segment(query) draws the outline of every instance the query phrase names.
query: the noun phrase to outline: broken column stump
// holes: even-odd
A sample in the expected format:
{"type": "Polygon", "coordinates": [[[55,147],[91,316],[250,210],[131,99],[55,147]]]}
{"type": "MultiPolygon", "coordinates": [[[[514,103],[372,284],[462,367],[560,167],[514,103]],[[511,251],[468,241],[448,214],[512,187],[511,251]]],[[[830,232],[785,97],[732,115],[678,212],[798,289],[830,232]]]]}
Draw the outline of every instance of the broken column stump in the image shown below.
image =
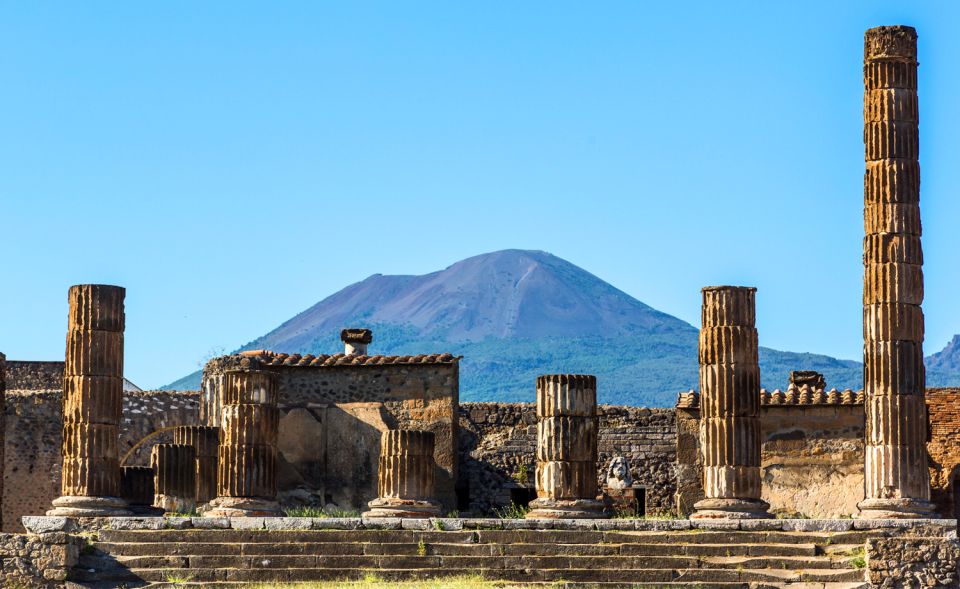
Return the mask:
{"type": "Polygon", "coordinates": [[[154,469],[147,466],[122,466],[121,471],[121,498],[127,502],[129,510],[136,515],[148,515],[152,516],[163,515],[161,511],[153,507],[154,495],[154,469]]]}
{"type": "Polygon", "coordinates": [[[364,513],[363,517],[404,517],[411,518],[440,516],[441,505],[434,497],[435,485],[434,436],[433,432],[409,430],[388,430],[382,432],[378,474],[378,498],[369,502],[370,511],[364,513]]]}
{"type": "Polygon", "coordinates": [[[153,506],[170,513],[192,513],[196,507],[196,453],[193,446],[177,444],[158,444],[152,447],[151,465],[154,475],[154,489],[153,506]]]}
{"type": "Polygon", "coordinates": [[[200,505],[208,502],[217,497],[217,483],[219,436],[219,428],[211,426],[181,426],[174,429],[173,436],[173,443],[192,446],[196,452],[196,503],[200,505]]]}
{"type": "Polygon", "coordinates": [[[923,354],[924,325],[922,312],[923,284],[920,211],[919,207],[920,171],[918,158],[917,31],[904,25],[868,29],[864,44],[864,135],[866,168],[864,186],[864,277],[863,300],[864,352],[864,379],[866,422],[865,451],[865,499],[858,505],[862,519],[928,517],[932,510],[926,449],[927,427],[923,354]]]}
{"type": "Polygon", "coordinates": [[[66,516],[109,516],[130,515],[125,502],[120,497],[119,426],[122,410],[123,376],[123,333],[125,325],[124,303],[125,291],[122,287],[104,285],[77,285],[69,288],[69,308],[64,377],[63,404],[62,477],[61,496],[53,501],[54,508],[47,515],[66,516]]]}
{"type": "Polygon", "coordinates": [[[605,518],[603,501],[598,500],[597,451],[596,377],[591,375],[558,374],[538,376],[536,386],[537,437],[536,498],[530,504],[531,510],[526,517],[532,519],[585,518],[605,518]]]}
{"type": "Polygon", "coordinates": [[[759,399],[760,379],[758,360],[758,335],[755,326],[755,287],[718,286],[702,288],[702,326],[699,338],[700,388],[701,394],[701,436],[704,477],[704,499],[696,503],[691,519],[721,518],[738,519],[771,517],[768,512],[769,505],[761,500],[759,399]]]}
{"type": "Polygon", "coordinates": [[[218,496],[210,502],[206,515],[228,517],[281,515],[277,499],[277,482],[276,471],[279,418],[277,381],[274,372],[241,369],[224,373],[223,379],[220,440],[218,448],[218,474],[217,478],[218,496]]]}

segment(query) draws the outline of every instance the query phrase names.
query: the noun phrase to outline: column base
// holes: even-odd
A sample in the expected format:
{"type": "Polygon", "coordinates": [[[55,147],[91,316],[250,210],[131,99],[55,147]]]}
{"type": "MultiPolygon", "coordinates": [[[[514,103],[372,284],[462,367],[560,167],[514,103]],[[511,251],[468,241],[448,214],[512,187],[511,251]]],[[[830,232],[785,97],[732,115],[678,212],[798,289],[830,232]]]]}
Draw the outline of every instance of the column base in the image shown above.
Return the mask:
{"type": "Polygon", "coordinates": [[[559,499],[537,498],[530,502],[531,510],[525,515],[526,519],[602,519],[610,517],[605,512],[603,502],[590,499],[559,499]]]}
{"type": "Polygon", "coordinates": [[[441,513],[441,506],[438,502],[430,500],[415,500],[395,498],[377,498],[368,503],[370,510],[361,515],[365,518],[396,517],[411,518],[422,518],[439,517],[441,513]]]}
{"type": "Polygon", "coordinates": [[[754,499],[708,498],[694,504],[695,512],[690,515],[690,519],[769,519],[773,517],[768,511],[769,504],[761,500],[754,499]]]}
{"type": "Polygon", "coordinates": [[[914,498],[892,498],[886,499],[877,498],[862,500],[857,506],[860,511],[857,519],[906,519],[929,518],[936,508],[931,502],[914,498]]]}
{"type": "Polygon", "coordinates": [[[54,508],[47,511],[46,515],[51,516],[84,517],[108,517],[129,516],[133,514],[127,508],[127,502],[120,498],[116,497],[61,496],[53,500],[52,504],[54,508]]]}
{"type": "Polygon", "coordinates": [[[168,513],[192,513],[196,508],[196,503],[194,500],[172,495],[162,494],[155,494],[154,499],[153,506],[162,510],[168,513]]]}
{"type": "Polygon", "coordinates": [[[207,508],[203,510],[203,515],[209,517],[272,517],[282,515],[279,503],[275,501],[254,498],[238,497],[219,497],[207,503],[207,508]]]}

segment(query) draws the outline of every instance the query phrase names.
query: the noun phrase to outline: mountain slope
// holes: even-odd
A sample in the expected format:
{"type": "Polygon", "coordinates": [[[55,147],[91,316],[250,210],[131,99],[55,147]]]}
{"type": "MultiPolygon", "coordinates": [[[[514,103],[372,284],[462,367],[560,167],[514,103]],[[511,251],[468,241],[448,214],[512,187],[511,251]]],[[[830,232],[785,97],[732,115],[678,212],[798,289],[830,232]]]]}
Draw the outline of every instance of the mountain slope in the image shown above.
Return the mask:
{"type": "MultiPolygon", "coordinates": [[[[349,326],[365,326],[375,330],[371,353],[394,354],[449,352],[465,356],[461,365],[461,400],[531,401],[535,375],[550,372],[587,372],[598,375],[601,402],[654,406],[671,406],[678,391],[697,387],[697,329],[684,321],[655,310],[573,264],[542,251],[506,250],[469,258],[437,272],[421,276],[374,275],[332,295],[240,349],[268,349],[293,353],[334,353],[340,351],[339,329],[349,326]]],[[[807,369],[823,371],[830,386],[860,388],[863,370],[858,362],[834,359],[826,356],[761,349],[761,372],[765,387],[784,387],[790,370],[807,369]]],[[[167,388],[196,388],[199,384],[199,372],[171,384],[167,388]]]]}

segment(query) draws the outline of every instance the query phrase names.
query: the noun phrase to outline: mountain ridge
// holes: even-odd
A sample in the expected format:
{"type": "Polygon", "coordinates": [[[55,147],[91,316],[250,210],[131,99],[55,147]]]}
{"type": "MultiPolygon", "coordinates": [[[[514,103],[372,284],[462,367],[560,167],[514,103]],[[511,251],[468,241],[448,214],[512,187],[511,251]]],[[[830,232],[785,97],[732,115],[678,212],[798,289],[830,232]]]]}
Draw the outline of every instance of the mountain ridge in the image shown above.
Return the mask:
{"type": "MultiPolygon", "coordinates": [[[[671,406],[678,391],[697,387],[697,328],[673,316],[654,309],[585,270],[544,251],[510,249],[469,257],[438,271],[418,276],[374,274],[325,298],[263,335],[236,350],[267,349],[292,353],[335,353],[343,349],[338,337],[341,327],[370,327],[375,333],[370,353],[397,354],[448,352],[465,356],[461,364],[461,400],[531,401],[534,376],[548,372],[589,372],[598,375],[600,402],[653,406],[671,406]]],[[[760,348],[762,383],[769,388],[784,387],[790,370],[810,369],[824,372],[829,386],[856,388],[862,387],[862,364],[821,355],[760,348]]],[[[929,376],[932,383],[960,382],[960,361],[954,365],[942,359],[943,368],[933,368],[929,376]]],[[[200,376],[198,371],[165,388],[197,388],[200,376]]],[[[960,340],[955,339],[956,356],[960,359],[960,340]]]]}

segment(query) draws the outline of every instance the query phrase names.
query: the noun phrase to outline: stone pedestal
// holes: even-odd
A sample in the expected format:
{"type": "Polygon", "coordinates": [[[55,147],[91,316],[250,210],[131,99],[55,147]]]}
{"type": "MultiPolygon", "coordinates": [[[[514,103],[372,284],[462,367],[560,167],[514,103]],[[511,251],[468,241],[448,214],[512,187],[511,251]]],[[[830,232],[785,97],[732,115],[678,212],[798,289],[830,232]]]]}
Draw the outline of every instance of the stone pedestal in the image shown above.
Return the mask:
{"type": "Polygon", "coordinates": [[[174,429],[173,438],[173,443],[192,446],[196,452],[196,501],[198,505],[206,503],[217,497],[217,483],[219,436],[220,427],[204,426],[182,426],[174,429]]]}
{"type": "Polygon", "coordinates": [[[151,467],[154,473],[154,491],[153,506],[174,513],[190,513],[196,509],[196,475],[195,471],[196,455],[193,446],[174,444],[157,444],[152,448],[151,459],[151,467]]]}
{"type": "Polygon", "coordinates": [[[105,285],[76,285],[69,289],[69,313],[64,376],[62,496],[53,501],[54,508],[47,515],[66,516],[110,516],[129,515],[125,502],[120,498],[119,425],[122,409],[123,371],[124,288],[105,285]]]}
{"type": "Polygon", "coordinates": [[[436,467],[434,460],[434,436],[433,432],[405,430],[389,430],[382,432],[378,474],[378,498],[369,502],[370,511],[363,513],[364,517],[435,517],[441,515],[441,506],[434,498],[434,471],[436,467]]]}
{"type": "Polygon", "coordinates": [[[865,460],[865,500],[858,505],[863,518],[928,517],[932,510],[926,447],[927,429],[923,351],[924,326],[922,313],[923,287],[921,232],[919,204],[920,173],[919,162],[916,33],[912,27],[894,26],[869,29],[864,36],[864,135],[866,168],[864,186],[864,378],[866,421],[865,460]]]}
{"type": "Polygon", "coordinates": [[[254,370],[239,370],[225,373],[223,378],[220,440],[218,450],[218,496],[209,503],[210,509],[204,511],[206,515],[232,517],[281,515],[277,501],[276,454],[279,421],[276,375],[270,372],[254,370]]]}
{"type": "Polygon", "coordinates": [[[700,422],[704,478],[704,499],[696,503],[692,519],[719,518],[730,519],[769,518],[768,504],[761,500],[759,399],[760,379],[758,360],[758,335],[755,326],[755,288],[745,287],[721,286],[703,288],[702,323],[699,339],[701,410],[700,422]]]}
{"type": "Polygon", "coordinates": [[[596,386],[596,378],[591,375],[544,375],[537,378],[537,463],[535,480],[537,496],[530,504],[531,510],[526,517],[532,519],[580,518],[604,518],[603,502],[598,500],[596,386]]]}

